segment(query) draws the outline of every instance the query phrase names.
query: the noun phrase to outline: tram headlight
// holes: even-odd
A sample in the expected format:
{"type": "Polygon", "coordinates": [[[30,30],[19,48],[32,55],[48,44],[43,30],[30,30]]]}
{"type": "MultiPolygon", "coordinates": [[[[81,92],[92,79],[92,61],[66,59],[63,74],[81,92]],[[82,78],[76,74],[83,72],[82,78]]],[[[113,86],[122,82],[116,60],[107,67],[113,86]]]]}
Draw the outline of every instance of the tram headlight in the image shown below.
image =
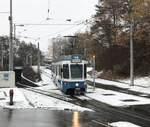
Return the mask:
{"type": "Polygon", "coordinates": [[[79,85],[78,83],[75,84],[77,88],[79,85]]]}

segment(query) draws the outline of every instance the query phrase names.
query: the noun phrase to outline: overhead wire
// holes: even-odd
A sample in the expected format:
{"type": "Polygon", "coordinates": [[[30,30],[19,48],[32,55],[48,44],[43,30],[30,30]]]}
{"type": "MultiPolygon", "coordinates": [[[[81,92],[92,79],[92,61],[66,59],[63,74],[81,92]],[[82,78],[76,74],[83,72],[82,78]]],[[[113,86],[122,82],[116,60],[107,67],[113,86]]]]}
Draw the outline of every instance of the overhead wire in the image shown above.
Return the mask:
{"type": "MultiPolygon", "coordinates": [[[[49,34],[41,36],[39,37],[42,38],[43,38],[54,35],[59,34],[62,32],[64,32],[70,30],[71,30],[82,25],[85,25],[81,27],[80,29],[84,28],[85,26],[86,25],[92,22],[89,21],[91,20],[86,20],[81,22],[81,19],[79,24],[78,20],[77,22],[76,20],[76,24],[24,24],[27,25],[36,25],[34,26],[39,25],[73,25],[73,26],[60,30],[60,31],[49,34]]],[[[22,36],[21,35],[21,37],[22,37],[22,36]]]]}
{"type": "MultiPolygon", "coordinates": [[[[75,26],[74,26],[64,29],[54,33],[48,34],[47,35],[40,36],[40,38],[44,38],[45,37],[51,36],[56,34],[60,34],[61,32],[64,32],[72,29],[76,27],[79,26],[79,24],[75,26]]],[[[81,24],[80,25],[81,25],[81,24]]]]}

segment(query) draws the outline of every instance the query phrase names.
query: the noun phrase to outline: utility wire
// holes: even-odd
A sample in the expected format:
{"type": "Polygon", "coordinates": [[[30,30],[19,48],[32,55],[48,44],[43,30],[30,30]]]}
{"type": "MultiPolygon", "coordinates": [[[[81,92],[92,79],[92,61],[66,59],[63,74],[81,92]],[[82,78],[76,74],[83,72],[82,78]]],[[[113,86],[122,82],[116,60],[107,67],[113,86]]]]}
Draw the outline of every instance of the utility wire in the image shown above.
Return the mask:
{"type": "Polygon", "coordinates": [[[15,24],[18,25],[31,26],[45,26],[49,25],[49,26],[53,25],[51,26],[57,26],[64,25],[62,26],[69,25],[79,25],[77,24],[40,24],[36,23],[38,24],[34,23],[33,24],[31,23],[28,24],[28,23],[24,24],[15,24]]]}
{"type": "MultiPolygon", "coordinates": [[[[72,29],[81,25],[85,25],[83,24],[78,24],[78,25],[70,27],[67,28],[54,33],[49,34],[41,36],[40,37],[40,38],[44,38],[50,36],[57,34],[61,34],[59,33],[64,32],[72,29]]],[[[86,26],[81,26],[84,27],[86,26]]],[[[80,27],[80,29],[81,29],[81,28],[80,27]]]]}

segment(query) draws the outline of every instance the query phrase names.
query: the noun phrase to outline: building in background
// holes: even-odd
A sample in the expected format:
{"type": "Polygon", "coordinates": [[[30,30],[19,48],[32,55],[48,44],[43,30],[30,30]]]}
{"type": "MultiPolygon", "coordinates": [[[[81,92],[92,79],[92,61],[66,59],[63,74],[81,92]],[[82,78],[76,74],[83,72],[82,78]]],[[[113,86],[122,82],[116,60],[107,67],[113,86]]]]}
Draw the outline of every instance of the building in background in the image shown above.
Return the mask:
{"type": "Polygon", "coordinates": [[[100,5],[101,0],[98,0],[98,5],[100,5]]]}
{"type": "Polygon", "coordinates": [[[54,58],[53,57],[53,44],[51,40],[50,38],[48,48],[48,52],[47,57],[50,59],[54,58]]]}

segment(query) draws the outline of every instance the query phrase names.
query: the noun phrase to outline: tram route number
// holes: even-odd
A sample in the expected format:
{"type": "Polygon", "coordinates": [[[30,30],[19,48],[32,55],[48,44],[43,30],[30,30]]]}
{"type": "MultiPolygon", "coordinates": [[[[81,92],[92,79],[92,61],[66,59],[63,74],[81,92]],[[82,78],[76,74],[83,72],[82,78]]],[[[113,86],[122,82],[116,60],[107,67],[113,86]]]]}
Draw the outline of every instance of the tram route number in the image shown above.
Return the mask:
{"type": "Polygon", "coordinates": [[[71,62],[74,63],[81,63],[82,59],[81,56],[77,55],[73,55],[71,59],[71,62]]]}

